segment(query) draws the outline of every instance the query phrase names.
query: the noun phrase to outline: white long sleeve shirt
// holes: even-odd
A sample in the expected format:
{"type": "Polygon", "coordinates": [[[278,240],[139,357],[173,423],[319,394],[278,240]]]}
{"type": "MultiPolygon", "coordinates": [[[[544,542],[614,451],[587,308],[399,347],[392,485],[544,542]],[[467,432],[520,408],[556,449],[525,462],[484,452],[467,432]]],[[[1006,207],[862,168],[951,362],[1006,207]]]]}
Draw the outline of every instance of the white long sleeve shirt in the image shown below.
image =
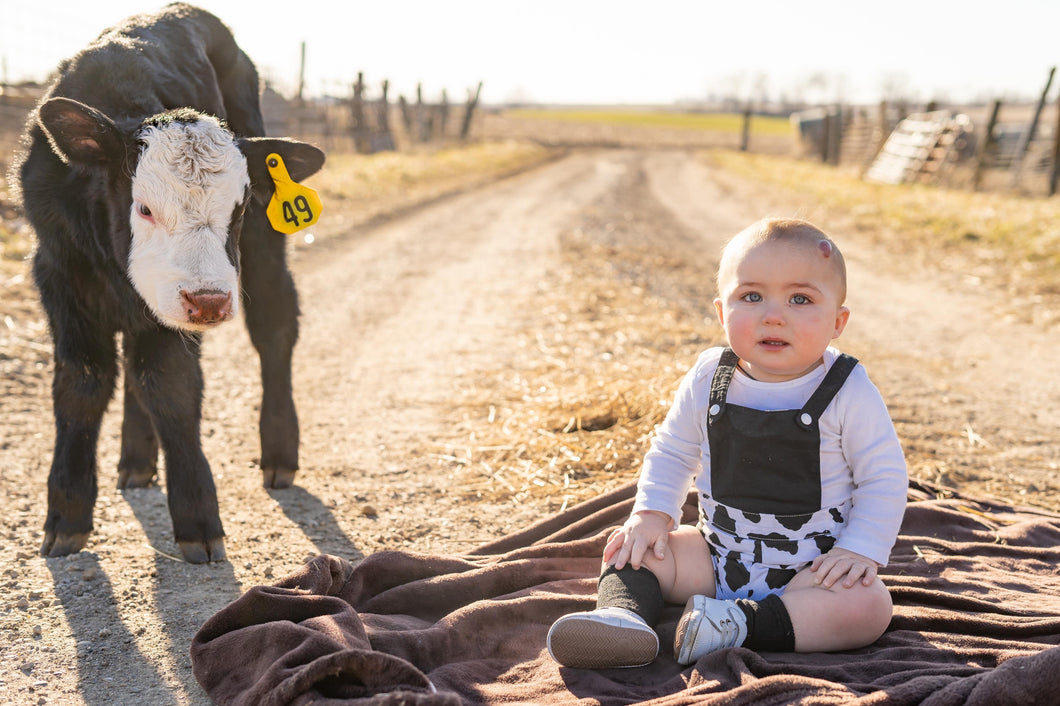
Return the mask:
{"type": "MultiPolygon", "coordinates": [[[[885,404],[862,365],[858,364],[820,418],[822,507],[835,507],[852,500],[852,509],[836,544],[885,566],[897,537],[906,504],[908,478],[904,455],[885,404]]],[[[704,352],[681,382],[674,403],[652,441],[641,472],[633,513],[652,509],[672,516],[675,528],[681,519],[681,509],[693,480],[699,493],[710,495],[710,450],[707,435],[707,420],[711,383],[723,349],[714,347],[704,352]]],[[[797,379],[776,383],[760,382],[738,373],[732,377],[727,402],[757,410],[774,411],[801,408],[821,383],[828,369],[840,353],[831,347],[824,354],[824,365],[797,379]]]]}

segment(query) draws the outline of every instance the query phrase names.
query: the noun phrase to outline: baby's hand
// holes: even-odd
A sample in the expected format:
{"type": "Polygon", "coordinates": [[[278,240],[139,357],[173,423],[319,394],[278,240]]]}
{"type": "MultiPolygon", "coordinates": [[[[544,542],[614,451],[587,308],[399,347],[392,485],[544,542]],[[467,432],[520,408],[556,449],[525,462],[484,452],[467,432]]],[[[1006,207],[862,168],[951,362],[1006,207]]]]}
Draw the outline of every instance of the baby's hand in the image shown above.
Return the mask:
{"type": "Polygon", "coordinates": [[[859,580],[868,587],[876,579],[878,566],[876,562],[860,554],[839,547],[835,547],[828,552],[815,558],[810,567],[812,571],[816,572],[815,583],[829,589],[841,579],[843,587],[850,588],[859,580]]]}
{"type": "Polygon", "coordinates": [[[652,548],[657,559],[665,559],[665,552],[672,522],[668,514],[655,511],[642,511],[631,516],[622,527],[614,530],[609,537],[603,555],[604,562],[612,565],[617,569],[623,568],[627,562],[635,569],[639,569],[645,553],[652,548]]]}

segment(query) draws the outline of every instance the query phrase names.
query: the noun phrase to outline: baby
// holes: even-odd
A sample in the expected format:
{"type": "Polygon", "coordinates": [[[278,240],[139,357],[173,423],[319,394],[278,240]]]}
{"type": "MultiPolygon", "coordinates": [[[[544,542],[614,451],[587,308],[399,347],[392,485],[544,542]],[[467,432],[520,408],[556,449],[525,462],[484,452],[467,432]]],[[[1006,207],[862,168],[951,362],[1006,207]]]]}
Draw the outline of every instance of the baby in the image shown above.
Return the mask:
{"type": "Polygon", "coordinates": [[[724,248],[717,275],[718,297],[713,302],[729,346],[706,350],[681,382],[673,404],[646,454],[630,519],[610,535],[604,550],[596,610],[563,615],[548,631],[548,649],[554,660],[567,667],[597,668],[642,666],[655,660],[659,647],[655,626],[666,602],[686,605],[675,635],[674,658],[681,664],[691,664],[712,651],[739,645],[760,651],[801,652],[845,650],[866,646],[882,635],[892,616],[891,596],[876,571],[886,563],[898,533],[906,502],[907,472],[904,457],[884,401],[858,361],[830,346],[847,325],[845,262],[836,244],[813,224],[793,219],[764,219],[741,231],[724,248]],[[680,527],[681,509],[693,480],[700,500],[699,525],[680,527]]]}

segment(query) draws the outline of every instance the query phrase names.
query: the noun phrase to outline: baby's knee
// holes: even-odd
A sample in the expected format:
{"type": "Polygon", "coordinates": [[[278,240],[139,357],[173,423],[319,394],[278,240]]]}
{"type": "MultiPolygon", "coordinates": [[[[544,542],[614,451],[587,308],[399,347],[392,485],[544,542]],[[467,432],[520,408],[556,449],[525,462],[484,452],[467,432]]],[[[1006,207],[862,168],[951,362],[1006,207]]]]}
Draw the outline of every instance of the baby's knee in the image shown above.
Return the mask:
{"type": "Polygon", "coordinates": [[[649,549],[641,559],[640,568],[653,574],[658,580],[664,595],[670,595],[677,573],[677,568],[674,553],[669,546],[661,559],[657,556],[654,549],[649,549]]]}
{"type": "Polygon", "coordinates": [[[859,616],[866,632],[873,635],[872,642],[884,633],[889,625],[893,614],[893,602],[889,591],[878,577],[869,586],[857,585],[853,588],[861,590],[849,591],[854,599],[851,606],[853,613],[859,616]]]}
{"type": "Polygon", "coordinates": [[[646,554],[642,565],[654,573],[658,579],[668,602],[684,604],[691,595],[700,594],[713,596],[715,592],[715,583],[712,560],[708,544],[696,528],[689,526],[681,526],[670,533],[664,557],[660,559],[650,552],[646,554]]]}

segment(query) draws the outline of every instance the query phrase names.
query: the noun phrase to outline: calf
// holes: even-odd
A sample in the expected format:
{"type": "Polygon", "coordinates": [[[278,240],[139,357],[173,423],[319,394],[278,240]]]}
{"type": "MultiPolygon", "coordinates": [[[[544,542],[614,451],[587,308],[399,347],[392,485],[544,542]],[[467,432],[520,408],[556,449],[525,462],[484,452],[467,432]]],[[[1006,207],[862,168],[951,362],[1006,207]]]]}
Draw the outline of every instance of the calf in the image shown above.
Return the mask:
{"type": "Polygon", "coordinates": [[[260,417],[261,460],[266,487],[290,486],[298,465],[298,425],[291,389],[291,360],[297,333],[298,299],[285,259],[285,238],[269,226],[265,213],[273,189],[265,159],[278,154],[296,182],[316,172],[325,161],[321,150],[293,140],[264,138],[256,69],[218,18],[189,5],[173,4],[157,13],[131,17],[59,67],[58,75],[30,120],[18,171],[25,210],[39,240],[32,270],[54,341],[53,401],[56,430],[54,454],[48,481],[48,504],[42,555],[57,556],[81,550],[90,534],[97,489],[96,449],[102,416],[114,390],[118,373],[117,333],[121,333],[124,380],[124,412],[118,487],[144,486],[154,479],[159,448],[165,457],[168,500],[175,538],[186,561],[201,563],[226,557],[216,491],[199,438],[203,384],[199,358],[201,333],[242,313],[261,360],[263,395],[260,417]]]}

